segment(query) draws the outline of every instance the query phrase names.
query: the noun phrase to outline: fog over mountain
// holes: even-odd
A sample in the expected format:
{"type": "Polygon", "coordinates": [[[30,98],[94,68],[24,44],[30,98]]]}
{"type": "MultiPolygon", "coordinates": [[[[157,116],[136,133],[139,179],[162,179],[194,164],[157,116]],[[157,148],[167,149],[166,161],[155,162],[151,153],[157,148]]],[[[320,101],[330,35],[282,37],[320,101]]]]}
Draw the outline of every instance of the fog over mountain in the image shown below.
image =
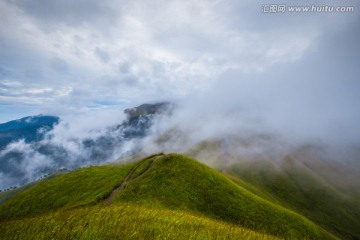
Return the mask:
{"type": "MultiPolygon", "coordinates": [[[[335,1],[287,1],[286,6],[322,5],[337,6],[353,6],[355,11],[344,13],[305,12],[265,13],[261,11],[268,2],[246,1],[236,2],[228,0],[172,1],[66,1],[42,1],[2,0],[0,6],[0,121],[5,122],[30,115],[42,114],[59,116],[61,121],[41,142],[31,144],[19,141],[10,145],[0,153],[2,158],[9,162],[8,168],[30,169],[28,180],[47,172],[39,169],[82,166],[115,160],[134,149],[150,154],[157,152],[186,152],[203,141],[220,141],[225,156],[231,156],[234,161],[260,155],[276,160],[305,146],[313,146],[323,153],[322,158],[343,163],[350,169],[359,167],[360,126],[360,109],[357,105],[360,101],[359,63],[360,59],[360,4],[357,0],[335,1]],[[126,121],[123,109],[155,102],[172,102],[177,106],[173,114],[156,118],[145,134],[124,144],[119,137],[125,133],[114,127],[126,121]],[[7,154],[19,148],[28,160],[21,166],[7,154]],[[43,144],[47,146],[46,150],[66,160],[66,164],[56,158],[45,158],[40,154],[43,144]]],[[[11,177],[0,172],[2,186],[12,186],[11,177]]]]}
{"type": "MultiPolygon", "coordinates": [[[[47,124],[49,117],[45,116],[28,117],[23,119],[0,125],[0,129],[10,126],[15,129],[18,128],[18,131],[6,132],[7,136],[3,136],[3,131],[0,131],[0,140],[12,137],[12,141],[3,146],[0,152],[0,190],[6,189],[10,187],[20,186],[29,182],[34,181],[62,170],[71,170],[92,165],[97,165],[113,161],[130,156],[141,151],[141,146],[139,142],[146,134],[156,119],[169,114],[171,109],[171,105],[167,103],[160,103],[156,104],[144,104],[138,107],[125,110],[123,114],[118,115],[106,124],[97,125],[96,121],[87,125],[82,124],[84,121],[83,116],[72,120],[57,120],[59,122],[50,127],[47,124]],[[26,129],[33,127],[36,122],[38,127],[37,131],[23,131],[26,129]],[[17,133],[22,131],[23,135],[19,137],[17,133]]],[[[107,117],[104,111],[101,117],[107,117]]]]}

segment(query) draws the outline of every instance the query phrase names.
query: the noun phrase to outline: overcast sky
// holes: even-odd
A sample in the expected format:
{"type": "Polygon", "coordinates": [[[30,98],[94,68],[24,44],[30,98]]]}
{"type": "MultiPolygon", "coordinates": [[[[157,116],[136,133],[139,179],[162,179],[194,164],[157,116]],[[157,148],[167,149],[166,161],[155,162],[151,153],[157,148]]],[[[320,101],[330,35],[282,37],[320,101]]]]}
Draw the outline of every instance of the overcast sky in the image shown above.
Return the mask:
{"type": "Polygon", "coordinates": [[[302,131],[313,131],[313,127],[326,125],[329,129],[338,128],[340,132],[348,132],[352,138],[359,138],[360,104],[360,21],[359,16],[360,2],[356,0],[332,1],[282,1],[287,5],[303,5],[354,6],[354,13],[262,13],[262,5],[278,3],[269,1],[200,0],[194,1],[178,0],[133,0],[129,1],[111,0],[63,0],[59,1],[45,0],[0,0],[0,122],[38,113],[58,115],[85,113],[100,109],[121,109],[147,102],[185,99],[189,102],[197,101],[206,105],[208,109],[225,108],[229,111],[246,108],[248,113],[264,117],[269,122],[296,127],[302,131]],[[300,119],[300,124],[293,124],[300,119]]]}

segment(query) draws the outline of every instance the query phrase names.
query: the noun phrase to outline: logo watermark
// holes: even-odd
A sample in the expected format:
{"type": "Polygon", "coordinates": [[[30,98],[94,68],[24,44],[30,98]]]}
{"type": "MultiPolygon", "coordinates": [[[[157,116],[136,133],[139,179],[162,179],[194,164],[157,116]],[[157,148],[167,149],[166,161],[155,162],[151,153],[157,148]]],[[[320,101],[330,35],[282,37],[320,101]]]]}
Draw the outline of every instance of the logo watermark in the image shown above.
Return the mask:
{"type": "Polygon", "coordinates": [[[296,6],[290,6],[282,4],[265,4],[267,5],[262,5],[261,9],[262,13],[351,13],[355,11],[355,10],[354,6],[338,6],[322,5],[318,5],[296,6]]]}

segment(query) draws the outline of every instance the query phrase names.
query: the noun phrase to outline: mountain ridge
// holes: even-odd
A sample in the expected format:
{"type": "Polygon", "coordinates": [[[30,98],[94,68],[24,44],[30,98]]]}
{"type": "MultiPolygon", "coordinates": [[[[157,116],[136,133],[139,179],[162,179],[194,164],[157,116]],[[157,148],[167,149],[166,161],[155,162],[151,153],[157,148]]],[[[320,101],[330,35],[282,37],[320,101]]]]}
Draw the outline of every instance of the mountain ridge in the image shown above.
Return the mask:
{"type": "Polygon", "coordinates": [[[324,230],[302,216],[280,206],[263,199],[249,192],[232,181],[222,174],[190,158],[176,154],[157,154],[129,165],[119,166],[109,166],[85,168],[41,182],[17,195],[0,205],[0,225],[4,226],[9,222],[18,221],[19,224],[29,218],[36,219],[60,211],[59,213],[75,211],[84,207],[96,206],[102,209],[109,207],[123,206],[133,204],[159,211],[166,210],[183,212],[202,216],[208,219],[213,219],[249,229],[254,231],[291,239],[295,238],[336,239],[333,235],[324,230]],[[112,198],[111,203],[107,202],[108,198],[112,198]],[[115,191],[115,196],[111,197],[115,191]]]}
{"type": "Polygon", "coordinates": [[[0,125],[0,173],[3,177],[0,180],[0,190],[4,190],[20,186],[53,173],[62,169],[70,169],[70,170],[89,165],[98,165],[106,161],[113,161],[117,159],[132,155],[139,150],[135,143],[132,147],[118,153],[118,149],[120,149],[130,141],[137,141],[146,136],[149,130],[158,116],[163,115],[170,114],[173,107],[171,103],[161,102],[163,103],[144,104],[137,107],[125,109],[124,111],[126,118],[115,124],[106,128],[99,136],[93,137],[89,134],[90,137],[82,137],[78,138],[75,136],[68,139],[64,139],[60,136],[60,141],[53,141],[56,133],[51,131],[57,124],[61,124],[62,131],[68,131],[66,124],[59,117],[42,115],[35,116],[31,116],[8,122],[0,125]],[[73,152],[73,144],[77,148],[78,152],[73,152]],[[34,162],[37,164],[35,170],[32,164],[34,162]],[[10,143],[14,143],[11,147],[7,147],[10,143]],[[71,146],[68,150],[67,146],[71,146]]]}
{"type": "Polygon", "coordinates": [[[15,142],[23,138],[25,142],[28,143],[42,140],[46,132],[50,131],[54,126],[59,123],[60,118],[55,116],[45,115],[38,115],[34,116],[29,116],[19,119],[0,124],[0,150],[5,147],[12,142],[15,142]]]}

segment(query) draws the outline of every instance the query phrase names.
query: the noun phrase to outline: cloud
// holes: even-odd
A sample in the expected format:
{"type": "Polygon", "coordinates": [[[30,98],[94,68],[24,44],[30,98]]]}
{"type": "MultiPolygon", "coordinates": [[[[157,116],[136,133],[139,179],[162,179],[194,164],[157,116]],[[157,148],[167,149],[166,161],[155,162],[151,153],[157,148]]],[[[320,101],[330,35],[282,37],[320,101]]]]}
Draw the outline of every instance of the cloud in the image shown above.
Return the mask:
{"type": "MultiPolygon", "coordinates": [[[[54,93],[50,102],[48,98],[31,101],[40,111],[51,106],[63,111],[65,107],[63,103],[72,101],[74,93],[82,92],[82,101],[73,101],[77,108],[85,108],[101,98],[105,101],[113,101],[120,97],[124,100],[119,103],[123,108],[128,101],[135,103],[180,97],[199,91],[203,91],[211,87],[220,76],[230,70],[248,73],[266,71],[276,64],[285,64],[299,61],[316,47],[322,34],[340,27],[356,17],[357,13],[345,15],[326,14],[304,14],[268,15],[261,13],[261,4],[248,1],[237,3],[230,1],[165,1],[159,0],[149,3],[145,1],[64,1],[58,2],[17,0],[19,1],[1,1],[2,16],[0,32],[2,80],[17,81],[33,92],[35,88],[44,89],[64,89],[61,94],[54,93]]],[[[2,98],[2,102],[14,102],[14,98],[2,98]]],[[[27,99],[17,103],[22,105],[27,99]]]]}
{"type": "MultiPolygon", "coordinates": [[[[45,1],[9,0],[0,2],[0,105],[5,110],[0,113],[0,119],[14,117],[14,109],[19,109],[19,117],[24,113],[49,113],[66,119],[54,132],[53,141],[70,151],[74,159],[86,159],[90,154],[80,155],[85,152],[79,139],[99,137],[118,115],[115,110],[148,102],[167,100],[178,102],[180,108],[173,118],[164,118],[153,130],[153,135],[143,143],[149,151],[181,151],[202,140],[237,134],[246,138],[265,133],[300,142],[319,140],[345,145],[358,143],[360,113],[355,103],[359,102],[359,34],[359,1],[343,0],[341,4],[355,6],[355,13],[302,13],[266,14],[261,12],[262,2],[247,1],[235,2],[230,0],[168,1],[161,0],[149,1],[45,1]],[[170,131],[175,136],[172,140],[158,144],[157,139],[170,131]],[[98,117],[105,114],[106,118],[98,117]]],[[[286,5],[313,5],[313,1],[294,1],[286,5]]],[[[339,1],[318,1],[317,5],[338,5],[339,1]]],[[[254,137],[261,147],[270,149],[275,146],[271,143],[266,148],[263,140],[254,137]]],[[[126,149],[130,149],[139,142],[129,142],[126,149]]],[[[114,150],[114,155],[121,155],[122,149],[114,150]]],[[[280,146],[287,140],[275,140],[280,146]]]]}
{"type": "MultiPolygon", "coordinates": [[[[268,56],[271,61],[250,71],[240,67],[227,69],[213,78],[213,83],[204,91],[191,93],[179,103],[182,107],[174,117],[159,124],[151,137],[145,141],[144,145],[150,154],[157,151],[172,152],[183,152],[200,142],[215,139],[231,139],[235,138],[234,149],[241,149],[241,144],[235,145],[241,140],[251,139],[254,149],[242,149],[238,151],[254,153],[262,148],[267,154],[275,149],[282,154],[289,152],[289,148],[310,143],[322,144],[326,145],[327,150],[336,149],[343,153],[345,148],[351,152],[358,147],[360,139],[358,122],[360,118],[360,112],[357,108],[355,103],[360,101],[358,93],[360,86],[356,76],[360,74],[359,70],[354,64],[359,61],[360,48],[354,43],[360,40],[359,24],[355,21],[359,15],[350,15],[330,29],[324,26],[325,22],[337,21],[340,16],[336,15],[333,20],[329,15],[310,15],[310,20],[317,20],[311,29],[318,27],[315,35],[304,30],[302,25],[297,29],[293,29],[282,22],[278,32],[281,36],[269,34],[271,46],[264,56],[268,56]],[[297,32],[305,34],[303,38],[297,39],[297,32]],[[271,38],[284,39],[289,41],[271,41],[271,38]],[[261,139],[264,135],[269,137],[261,139]]],[[[299,24],[299,19],[290,17],[289,22],[295,21],[299,24]]],[[[263,58],[256,56],[256,62],[261,63],[263,58]]],[[[327,154],[328,159],[333,158],[334,154],[327,154]]],[[[256,46],[261,48],[261,44],[257,42],[256,46]]],[[[305,26],[309,23],[305,17],[305,26]]],[[[263,33],[271,33],[272,29],[263,33]]]]}
{"type": "MultiPolygon", "coordinates": [[[[147,133],[161,111],[166,115],[167,104],[159,104],[161,105],[142,106],[139,110],[135,110],[125,113],[122,109],[114,108],[101,108],[88,112],[84,112],[78,115],[64,115],[62,119],[51,129],[44,127],[36,130],[37,134],[42,133],[43,135],[34,135],[35,130],[27,126],[24,133],[17,132],[14,138],[12,131],[6,131],[2,133],[3,137],[9,137],[13,141],[5,146],[3,144],[0,151],[0,172],[3,178],[0,178],[0,189],[4,189],[13,186],[19,186],[29,182],[34,181],[45,175],[51,174],[62,169],[72,170],[81,167],[85,167],[91,165],[97,165],[118,160],[139,152],[140,148],[140,141],[147,133]],[[19,134],[25,138],[19,140],[19,134]]],[[[36,116],[32,126],[34,127],[41,122],[46,122],[41,116],[36,116]]],[[[34,119],[30,117],[25,120],[28,124],[34,119]]]]}

